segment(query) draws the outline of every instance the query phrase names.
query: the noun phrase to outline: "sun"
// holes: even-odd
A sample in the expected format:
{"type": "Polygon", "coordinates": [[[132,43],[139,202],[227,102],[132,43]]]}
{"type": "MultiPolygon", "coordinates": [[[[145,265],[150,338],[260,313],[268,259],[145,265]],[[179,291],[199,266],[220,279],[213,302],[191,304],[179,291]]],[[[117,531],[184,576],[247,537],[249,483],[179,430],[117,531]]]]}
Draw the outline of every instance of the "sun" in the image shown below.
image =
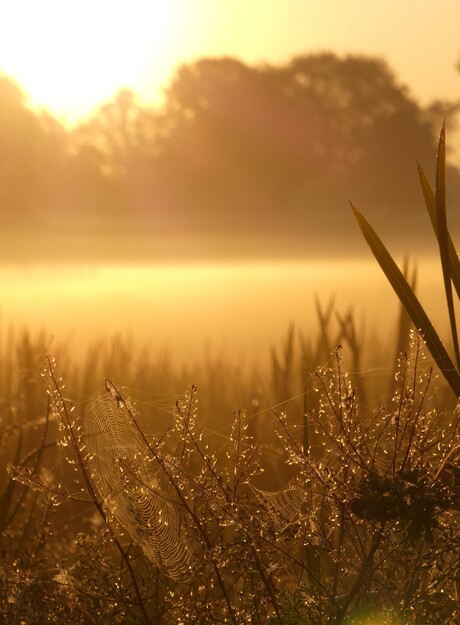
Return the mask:
{"type": "Polygon", "coordinates": [[[118,88],[143,86],[145,96],[150,99],[160,98],[161,87],[167,81],[177,62],[175,42],[179,36],[179,17],[174,2],[166,0],[133,0],[129,2],[113,0],[42,0],[38,1],[17,0],[0,5],[0,72],[9,75],[25,90],[33,106],[47,109],[68,124],[89,114],[96,105],[110,98],[118,88]]]}

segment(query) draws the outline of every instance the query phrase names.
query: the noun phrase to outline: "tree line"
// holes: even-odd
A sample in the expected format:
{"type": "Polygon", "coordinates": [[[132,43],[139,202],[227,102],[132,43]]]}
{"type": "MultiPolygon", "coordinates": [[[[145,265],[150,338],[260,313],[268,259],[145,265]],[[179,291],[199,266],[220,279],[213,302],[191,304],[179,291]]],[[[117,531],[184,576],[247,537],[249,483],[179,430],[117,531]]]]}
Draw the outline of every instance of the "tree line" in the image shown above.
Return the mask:
{"type": "MultiPolygon", "coordinates": [[[[69,131],[48,114],[30,111],[23,91],[7,77],[0,78],[0,225],[4,231],[99,232],[170,234],[215,234],[223,231],[239,234],[287,232],[324,225],[337,228],[350,221],[348,198],[365,207],[367,213],[399,220],[410,217],[421,205],[416,166],[417,160],[432,175],[438,131],[447,106],[437,103],[423,108],[397,80],[385,61],[361,56],[340,57],[330,53],[296,57],[283,66],[266,65],[250,66],[233,58],[207,58],[179,67],[165,92],[164,104],[155,108],[140,104],[135,93],[123,89],[84,123],[69,131]]],[[[460,172],[451,165],[449,172],[450,198],[460,198],[460,172]]]]}

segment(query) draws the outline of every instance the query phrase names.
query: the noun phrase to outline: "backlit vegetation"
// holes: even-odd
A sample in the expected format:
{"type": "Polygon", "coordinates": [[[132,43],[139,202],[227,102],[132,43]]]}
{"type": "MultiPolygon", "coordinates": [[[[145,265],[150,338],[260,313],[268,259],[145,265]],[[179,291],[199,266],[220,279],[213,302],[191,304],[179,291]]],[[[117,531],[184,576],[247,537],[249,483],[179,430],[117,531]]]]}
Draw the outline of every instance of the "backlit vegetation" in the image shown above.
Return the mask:
{"type": "MultiPolygon", "coordinates": [[[[204,411],[215,410],[213,398],[191,386],[184,396],[156,396],[137,393],[138,400],[109,379],[101,393],[88,383],[89,398],[66,388],[54,359],[48,359],[42,377],[40,345],[25,338],[16,347],[22,375],[14,380],[17,389],[3,405],[2,442],[8,473],[0,501],[2,532],[1,616],[7,623],[32,623],[38,618],[57,623],[284,623],[330,624],[375,622],[388,624],[458,622],[457,582],[459,561],[458,522],[460,488],[455,459],[460,451],[459,416],[455,409],[449,418],[432,396],[437,384],[422,342],[416,334],[396,365],[372,389],[388,399],[386,407],[362,399],[352,380],[367,393],[370,380],[345,373],[340,347],[325,355],[331,340],[340,339],[348,355],[360,357],[351,347],[352,316],[338,324],[336,337],[330,331],[330,313],[318,309],[324,327],[316,342],[299,341],[291,329],[282,352],[274,354],[270,384],[273,393],[293,392],[301,361],[295,351],[307,358],[320,357],[322,366],[311,372],[305,392],[271,399],[270,408],[200,417],[202,394],[204,411]]],[[[213,380],[225,390],[229,372],[223,367],[213,380]]],[[[155,364],[144,362],[148,378],[155,364]]],[[[120,345],[120,366],[125,355],[120,345]]]]}
{"type": "MultiPolygon", "coordinates": [[[[457,398],[458,371],[403,276],[360,213],[355,210],[360,226],[417,329],[406,344],[408,317],[402,314],[397,359],[375,385],[364,374],[363,352],[352,314],[337,315],[332,329],[333,308],[317,308],[321,331],[315,342],[290,329],[281,353],[274,351],[269,381],[255,374],[245,378],[221,362],[205,363],[196,371],[175,372],[166,361],[153,362],[119,340],[99,345],[79,371],[61,353],[61,360],[43,356],[46,346],[39,336],[35,344],[27,333],[17,342],[9,338],[2,351],[0,444],[4,455],[0,512],[2,561],[0,568],[0,617],[8,624],[59,623],[181,624],[378,625],[454,625],[460,620],[460,412],[443,400],[443,380],[437,381],[433,363],[438,366],[452,397],[457,398]],[[194,384],[178,397],[177,385],[196,375],[205,378],[202,396],[194,384]],[[345,371],[341,343],[353,362],[350,375],[345,371]],[[238,395],[247,411],[229,407],[238,395]],[[67,389],[66,378],[76,381],[67,389]]],[[[423,187],[429,210],[434,207],[454,349],[458,353],[451,283],[457,270],[446,224],[442,132],[438,157],[436,194],[423,187]]]]}

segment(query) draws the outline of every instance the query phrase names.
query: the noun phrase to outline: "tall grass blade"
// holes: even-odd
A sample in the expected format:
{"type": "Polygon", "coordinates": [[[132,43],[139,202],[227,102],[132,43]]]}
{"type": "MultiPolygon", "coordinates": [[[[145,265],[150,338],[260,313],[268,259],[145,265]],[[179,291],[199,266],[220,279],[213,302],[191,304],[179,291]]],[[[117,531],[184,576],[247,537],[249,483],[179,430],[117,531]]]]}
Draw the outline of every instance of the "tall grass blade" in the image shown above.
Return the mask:
{"type": "MultiPolygon", "coordinates": [[[[396,352],[395,350],[394,362],[397,363],[400,356],[403,352],[407,352],[409,348],[409,339],[410,331],[413,326],[412,322],[407,312],[402,304],[400,306],[400,314],[397,329],[396,352]]],[[[403,266],[403,274],[412,291],[416,294],[417,282],[417,268],[415,265],[411,270],[408,258],[405,258],[403,266]]]]}
{"type": "MultiPolygon", "coordinates": [[[[422,167],[418,163],[418,170],[420,182],[427,210],[436,236],[439,242],[439,237],[437,220],[436,203],[435,195],[433,190],[422,167]]],[[[451,277],[458,296],[460,299],[460,261],[450,234],[448,231],[448,249],[451,277]]]]}
{"type": "Polygon", "coordinates": [[[453,297],[448,245],[447,215],[446,206],[445,162],[445,123],[443,123],[440,134],[438,146],[438,152],[436,162],[436,186],[435,199],[436,215],[438,230],[438,239],[445,291],[454,350],[458,369],[460,366],[460,355],[453,297]]]}
{"type": "Polygon", "coordinates": [[[426,313],[398,267],[388,251],[369,223],[355,206],[351,204],[357,222],[370,248],[390,283],[409,315],[416,328],[422,335],[430,352],[440,369],[443,375],[457,397],[460,397],[460,376],[426,313]]]}

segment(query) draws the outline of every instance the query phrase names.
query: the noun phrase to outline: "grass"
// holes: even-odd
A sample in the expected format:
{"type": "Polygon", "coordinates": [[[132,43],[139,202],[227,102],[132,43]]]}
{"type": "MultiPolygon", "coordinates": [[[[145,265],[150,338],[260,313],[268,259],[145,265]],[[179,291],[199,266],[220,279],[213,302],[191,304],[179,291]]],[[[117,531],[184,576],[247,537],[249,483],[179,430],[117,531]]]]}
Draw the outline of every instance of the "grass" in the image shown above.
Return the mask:
{"type": "MultiPolygon", "coordinates": [[[[393,361],[396,347],[377,351],[382,361],[376,362],[360,340],[353,313],[337,314],[331,301],[325,308],[317,302],[319,333],[309,337],[290,326],[283,345],[271,351],[271,365],[267,377],[230,366],[224,359],[197,364],[187,371],[175,369],[167,359],[152,360],[126,339],[103,340],[89,350],[83,365],[75,367],[63,348],[41,376],[48,348],[44,334],[6,335],[1,350],[2,443],[4,467],[0,508],[3,550],[0,615],[8,623],[32,623],[39,616],[48,622],[191,623],[350,623],[372,605],[383,623],[406,623],[409,614],[441,614],[441,605],[416,608],[430,583],[445,596],[453,596],[454,570],[433,580],[425,570],[423,582],[395,593],[393,585],[410,571],[415,576],[419,559],[433,563],[456,522],[456,509],[443,509],[439,501],[448,491],[448,475],[454,458],[457,430],[456,418],[441,417],[442,395],[430,398],[431,370],[418,342],[398,364],[393,361]],[[447,435],[445,485],[436,477],[441,493],[428,506],[426,491],[444,457],[433,448],[447,435]],[[419,527],[397,502],[413,495],[418,492],[428,519],[419,527]],[[393,516],[383,521],[371,511],[380,488],[395,500],[393,516]],[[381,469],[382,442],[394,441],[391,468],[381,469]],[[343,370],[341,351],[353,366],[349,377],[343,370]],[[198,383],[184,395],[177,392],[191,379],[198,383]],[[390,575],[404,554],[406,570],[390,575]],[[386,535],[381,544],[371,542],[375,532],[386,535]],[[164,536],[158,519],[166,519],[169,532],[164,536]],[[102,387],[106,370],[114,381],[102,387]],[[406,476],[416,465],[418,478],[406,476]],[[368,602],[377,587],[379,600],[368,602]],[[387,408],[374,409],[386,398],[387,408]],[[400,414],[396,432],[395,405],[400,414]],[[369,498],[371,513],[362,502],[369,498]]],[[[403,314],[395,334],[399,345],[408,320],[403,314]]]]}
{"type": "Polygon", "coordinates": [[[423,336],[429,350],[456,397],[460,397],[460,357],[453,291],[452,285],[454,285],[456,294],[460,298],[460,262],[447,226],[445,142],[445,122],[440,132],[436,162],[436,186],[434,192],[421,166],[418,166],[421,186],[427,209],[435,235],[438,241],[442,272],[453,350],[455,358],[451,358],[427,314],[392,257],[376,233],[358,209],[352,204],[354,214],[360,228],[369,246],[416,328],[423,336]]]}
{"type": "MultiPolygon", "coordinates": [[[[54,359],[48,359],[42,379],[29,377],[41,342],[21,339],[18,353],[28,374],[18,377],[23,387],[10,401],[10,409],[44,400],[35,420],[3,430],[9,479],[0,500],[3,550],[0,611],[7,623],[34,623],[38,617],[52,623],[286,623],[337,624],[370,622],[389,623],[455,623],[458,618],[456,591],[459,546],[457,538],[460,495],[454,464],[460,449],[458,412],[442,417],[431,395],[433,372],[417,334],[407,352],[401,356],[389,405],[375,410],[362,402],[342,364],[342,348],[333,350],[309,380],[305,415],[295,402],[283,401],[263,412],[266,438],[254,424],[260,414],[237,411],[213,430],[202,423],[198,408],[201,395],[193,385],[183,397],[169,397],[168,425],[161,434],[154,432],[141,404],[110,379],[100,394],[82,402],[72,401],[54,359]],[[30,381],[43,385],[41,394],[30,381]]],[[[282,392],[294,388],[294,353],[322,355],[328,344],[325,330],[333,310],[321,311],[323,330],[316,342],[298,341],[290,328],[284,349],[273,355],[273,376],[282,392]]],[[[343,335],[343,318],[336,329],[343,335]]]]}

